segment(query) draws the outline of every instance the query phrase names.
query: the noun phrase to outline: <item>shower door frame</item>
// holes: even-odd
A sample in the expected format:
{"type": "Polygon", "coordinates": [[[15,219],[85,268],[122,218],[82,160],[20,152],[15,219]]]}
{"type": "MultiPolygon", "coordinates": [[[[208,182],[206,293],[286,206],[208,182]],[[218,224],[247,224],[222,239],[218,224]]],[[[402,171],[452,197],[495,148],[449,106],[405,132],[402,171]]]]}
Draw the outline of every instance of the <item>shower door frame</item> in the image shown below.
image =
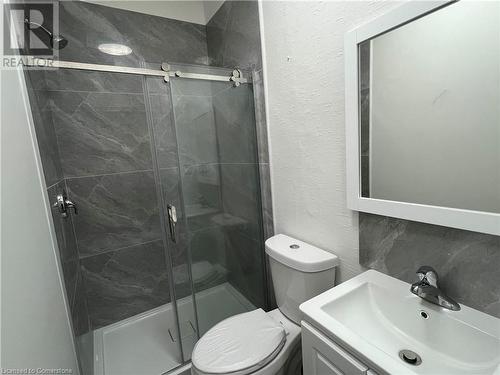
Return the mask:
{"type": "Polygon", "coordinates": [[[57,68],[81,70],[107,72],[115,73],[132,74],[146,76],[150,76],[163,77],[165,82],[169,82],[170,77],[193,79],[228,82],[234,82],[235,86],[247,83],[252,83],[250,79],[243,77],[243,73],[238,69],[234,69],[230,76],[186,72],[178,71],[170,71],[170,63],[161,63],[162,70],[156,70],[152,69],[100,64],[83,63],[79,62],[46,59],[30,56],[23,62],[25,66],[41,68],[57,68]]]}

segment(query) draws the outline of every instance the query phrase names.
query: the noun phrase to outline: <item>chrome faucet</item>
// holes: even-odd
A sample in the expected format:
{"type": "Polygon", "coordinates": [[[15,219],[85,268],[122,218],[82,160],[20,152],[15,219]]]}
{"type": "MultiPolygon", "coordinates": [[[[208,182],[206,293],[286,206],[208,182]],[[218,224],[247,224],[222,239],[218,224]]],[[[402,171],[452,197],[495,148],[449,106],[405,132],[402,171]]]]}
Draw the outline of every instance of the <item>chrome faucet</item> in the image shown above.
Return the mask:
{"type": "Polygon", "coordinates": [[[461,309],[460,305],[441,291],[437,286],[438,278],[437,272],[431,266],[421,266],[417,271],[419,281],[411,285],[410,290],[411,292],[427,301],[453,311],[457,311],[461,309]]]}

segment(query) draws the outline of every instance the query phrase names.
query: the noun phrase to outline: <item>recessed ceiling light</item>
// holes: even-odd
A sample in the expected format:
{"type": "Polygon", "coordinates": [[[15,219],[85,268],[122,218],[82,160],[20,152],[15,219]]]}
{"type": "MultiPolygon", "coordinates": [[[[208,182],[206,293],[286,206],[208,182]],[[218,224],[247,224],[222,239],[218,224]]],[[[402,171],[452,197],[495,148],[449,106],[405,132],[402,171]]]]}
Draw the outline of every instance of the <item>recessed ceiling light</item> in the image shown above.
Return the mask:
{"type": "Polygon", "coordinates": [[[100,51],[107,54],[119,56],[128,55],[132,53],[132,49],[129,47],[125,45],[112,43],[105,43],[99,45],[98,48],[100,51]]]}

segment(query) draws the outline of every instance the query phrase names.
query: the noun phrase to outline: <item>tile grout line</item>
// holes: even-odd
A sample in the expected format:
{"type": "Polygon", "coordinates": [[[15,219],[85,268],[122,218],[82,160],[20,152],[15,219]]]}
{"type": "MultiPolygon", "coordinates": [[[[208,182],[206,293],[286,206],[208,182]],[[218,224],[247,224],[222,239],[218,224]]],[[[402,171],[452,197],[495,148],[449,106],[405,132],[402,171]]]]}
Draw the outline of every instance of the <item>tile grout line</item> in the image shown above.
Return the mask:
{"type": "Polygon", "coordinates": [[[78,258],[81,260],[104,254],[106,254],[112,252],[119,251],[127,249],[152,243],[157,242],[162,240],[163,239],[160,238],[156,239],[144,242],[126,246],[118,248],[110,249],[109,249],[91,254],[83,255],[78,258]]]}
{"type": "Polygon", "coordinates": [[[135,174],[142,173],[151,172],[154,170],[150,169],[146,169],[142,170],[136,170],[130,171],[116,172],[99,174],[89,175],[75,176],[71,176],[64,178],[67,180],[73,180],[85,178],[92,178],[109,176],[127,174],[135,174]]]}
{"type": "MultiPolygon", "coordinates": [[[[64,180],[73,180],[87,178],[92,178],[109,176],[126,174],[145,173],[154,171],[151,169],[145,169],[143,170],[138,170],[118,172],[98,174],[91,175],[73,176],[68,176],[46,188],[48,189],[51,188],[64,180]]],[[[219,163],[213,162],[215,163],[206,163],[192,164],[186,165],[180,168],[195,168],[205,166],[229,165],[227,166],[235,165],[246,165],[250,166],[255,165],[267,165],[270,163],[219,163]]],[[[173,170],[180,169],[177,167],[167,167],[163,168],[160,168],[160,170],[173,170]]]]}
{"type": "Polygon", "coordinates": [[[65,178],[63,178],[61,179],[49,186],[47,186],[46,190],[49,191],[47,190],[51,189],[65,180],[65,178]]]}
{"type": "MultiPolygon", "coordinates": [[[[138,92],[114,91],[107,91],[85,90],[78,90],[70,89],[72,90],[56,89],[41,88],[39,89],[34,89],[34,91],[39,92],[50,92],[71,93],[75,93],[96,94],[106,94],[127,95],[138,95],[142,96],[142,93],[138,92]]],[[[153,95],[163,96],[166,96],[166,94],[158,93],[153,95]]]]}
{"type": "MultiPolygon", "coordinates": [[[[110,91],[106,91],[84,90],[74,90],[52,89],[48,89],[44,88],[42,89],[34,89],[35,92],[56,93],[70,93],[89,94],[87,95],[94,94],[119,95],[134,95],[141,96],[144,94],[137,92],[138,93],[132,92],[110,91]]],[[[153,96],[168,97],[168,94],[159,92],[155,93],[151,93],[150,95],[153,96]]]]}

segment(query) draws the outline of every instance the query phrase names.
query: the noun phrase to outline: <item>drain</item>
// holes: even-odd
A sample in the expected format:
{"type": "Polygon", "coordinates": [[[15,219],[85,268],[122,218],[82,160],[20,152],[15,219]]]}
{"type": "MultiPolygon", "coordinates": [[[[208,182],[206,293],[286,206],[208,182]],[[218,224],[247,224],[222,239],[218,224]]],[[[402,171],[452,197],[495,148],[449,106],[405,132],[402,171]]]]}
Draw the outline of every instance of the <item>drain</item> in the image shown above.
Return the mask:
{"type": "Polygon", "coordinates": [[[405,362],[409,364],[417,366],[421,364],[422,362],[421,357],[416,353],[410,350],[404,349],[406,350],[401,350],[399,353],[399,357],[405,362]]]}
{"type": "Polygon", "coordinates": [[[428,319],[429,318],[429,314],[425,311],[424,310],[420,310],[420,312],[419,312],[421,317],[425,319],[428,319]]]}

